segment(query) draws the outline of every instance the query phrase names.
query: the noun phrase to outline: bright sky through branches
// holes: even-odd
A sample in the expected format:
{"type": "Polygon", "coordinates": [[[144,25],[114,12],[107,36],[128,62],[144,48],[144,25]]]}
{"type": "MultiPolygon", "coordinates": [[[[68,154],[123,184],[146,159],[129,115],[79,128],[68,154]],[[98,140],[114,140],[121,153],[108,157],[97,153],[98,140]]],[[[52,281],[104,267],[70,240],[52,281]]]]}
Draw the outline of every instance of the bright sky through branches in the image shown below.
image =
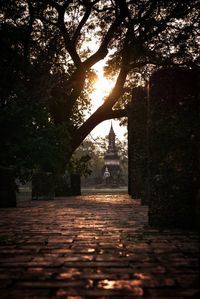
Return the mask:
{"type": "MultiPolygon", "coordinates": [[[[92,114],[101,104],[102,106],[105,96],[107,96],[114,86],[115,82],[115,80],[109,79],[106,78],[103,73],[103,68],[105,64],[105,63],[104,59],[97,64],[93,67],[95,70],[98,78],[95,84],[95,88],[91,95],[91,106],[92,104],[91,110],[92,114]]],[[[99,137],[104,137],[108,135],[110,128],[111,119],[103,122],[96,127],[91,133],[92,137],[95,138],[101,136],[99,137]]],[[[119,121],[117,120],[112,120],[114,130],[116,134],[119,139],[123,139],[124,138],[124,134],[127,132],[127,128],[123,126],[123,127],[119,125],[119,121]]]]}
{"type": "Polygon", "coordinates": [[[101,65],[97,65],[99,66],[96,66],[95,70],[97,73],[97,80],[95,84],[95,88],[91,95],[92,105],[93,106],[92,109],[93,111],[101,105],[102,105],[105,97],[107,96],[114,86],[115,81],[111,79],[107,79],[103,74],[103,66],[101,65]]]}
{"type": "MultiPolygon", "coordinates": [[[[114,86],[115,82],[115,78],[111,79],[107,79],[104,75],[104,67],[106,63],[107,57],[106,58],[100,61],[92,67],[95,71],[98,78],[95,85],[95,89],[90,96],[91,100],[91,113],[93,113],[99,106],[103,104],[104,97],[109,94],[109,93],[112,89],[114,86]]],[[[100,137],[104,137],[108,135],[110,128],[111,120],[108,120],[101,123],[90,133],[92,137],[93,138],[100,137]]],[[[116,134],[119,139],[124,139],[124,134],[127,133],[127,128],[124,126],[120,126],[119,124],[119,120],[112,120],[113,127],[116,134]]],[[[98,49],[99,45],[98,41],[94,38],[87,42],[87,48],[91,49],[95,53],[98,49]]],[[[84,44],[81,46],[85,47],[86,45],[84,44]]]]}

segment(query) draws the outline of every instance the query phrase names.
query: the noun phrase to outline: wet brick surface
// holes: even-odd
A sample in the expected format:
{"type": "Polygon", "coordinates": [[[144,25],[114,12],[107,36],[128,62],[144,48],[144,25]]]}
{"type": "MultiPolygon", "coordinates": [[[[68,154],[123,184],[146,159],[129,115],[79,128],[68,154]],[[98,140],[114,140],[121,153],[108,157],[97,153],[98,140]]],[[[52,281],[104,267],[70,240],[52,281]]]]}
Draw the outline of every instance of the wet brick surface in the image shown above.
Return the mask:
{"type": "Polygon", "coordinates": [[[104,196],[92,196],[72,197],[47,201],[30,201],[18,203],[18,208],[0,209],[0,298],[32,299],[59,298],[77,299],[82,298],[155,298],[167,299],[200,298],[199,287],[199,240],[197,232],[177,230],[159,230],[148,227],[147,207],[141,206],[140,202],[123,195],[115,196],[110,195],[104,196]]]}

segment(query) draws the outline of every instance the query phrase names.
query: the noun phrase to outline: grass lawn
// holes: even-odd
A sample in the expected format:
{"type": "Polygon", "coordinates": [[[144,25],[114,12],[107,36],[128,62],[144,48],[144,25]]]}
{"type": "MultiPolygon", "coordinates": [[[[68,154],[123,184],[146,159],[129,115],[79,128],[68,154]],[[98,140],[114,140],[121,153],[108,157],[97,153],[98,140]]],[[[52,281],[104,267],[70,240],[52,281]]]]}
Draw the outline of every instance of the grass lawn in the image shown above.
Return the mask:
{"type": "Polygon", "coordinates": [[[19,193],[17,192],[16,196],[17,200],[24,201],[31,200],[32,194],[31,188],[26,186],[20,186],[19,189],[19,193]]]}
{"type": "MultiPolygon", "coordinates": [[[[122,194],[127,194],[128,192],[128,191],[127,187],[123,187],[119,188],[81,188],[81,191],[82,195],[106,195],[115,194],[113,195],[122,194]]],[[[20,191],[21,192],[17,193],[17,200],[23,201],[30,200],[31,200],[31,188],[29,187],[19,187],[20,191]]]]}
{"type": "Polygon", "coordinates": [[[99,195],[103,194],[107,195],[114,194],[128,194],[128,190],[127,187],[124,187],[120,188],[100,188],[102,189],[98,188],[83,188],[81,189],[82,195],[99,195]]]}

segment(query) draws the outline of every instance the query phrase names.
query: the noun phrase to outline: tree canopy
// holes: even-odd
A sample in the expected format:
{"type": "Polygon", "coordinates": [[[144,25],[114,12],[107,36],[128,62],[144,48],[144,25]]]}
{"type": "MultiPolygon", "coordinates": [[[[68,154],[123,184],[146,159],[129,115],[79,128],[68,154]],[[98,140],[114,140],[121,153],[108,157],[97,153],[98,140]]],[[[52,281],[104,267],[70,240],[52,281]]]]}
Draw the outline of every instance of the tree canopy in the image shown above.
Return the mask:
{"type": "Polygon", "coordinates": [[[0,50],[1,60],[0,64],[1,132],[4,143],[1,152],[1,164],[15,164],[16,160],[21,163],[33,164],[38,163],[43,168],[60,169],[64,167],[69,160],[72,154],[94,127],[104,120],[126,115],[127,96],[132,88],[144,83],[154,68],[173,65],[199,67],[199,30],[198,26],[199,14],[199,0],[108,0],[104,1],[98,0],[1,0],[0,50]],[[107,64],[104,71],[107,76],[116,76],[115,86],[102,104],[91,116],[87,117],[90,106],[90,94],[96,77],[93,65],[107,57],[107,64]],[[51,161],[57,161],[56,166],[51,161]]]}

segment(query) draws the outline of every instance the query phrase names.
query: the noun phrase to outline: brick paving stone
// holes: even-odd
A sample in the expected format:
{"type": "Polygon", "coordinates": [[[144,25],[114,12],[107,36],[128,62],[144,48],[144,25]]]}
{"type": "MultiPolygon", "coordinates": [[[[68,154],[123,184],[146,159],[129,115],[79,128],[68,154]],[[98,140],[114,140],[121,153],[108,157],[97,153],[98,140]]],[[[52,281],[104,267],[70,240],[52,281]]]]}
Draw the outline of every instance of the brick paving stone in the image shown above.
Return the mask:
{"type": "Polygon", "coordinates": [[[141,205],[139,200],[134,200],[125,195],[81,196],[55,199],[54,201],[28,201],[18,202],[17,208],[7,209],[0,209],[0,299],[44,299],[49,298],[53,299],[108,298],[141,298],[164,299],[169,298],[173,299],[200,298],[199,281],[199,235],[196,231],[172,230],[160,230],[148,226],[148,208],[141,205]]]}

